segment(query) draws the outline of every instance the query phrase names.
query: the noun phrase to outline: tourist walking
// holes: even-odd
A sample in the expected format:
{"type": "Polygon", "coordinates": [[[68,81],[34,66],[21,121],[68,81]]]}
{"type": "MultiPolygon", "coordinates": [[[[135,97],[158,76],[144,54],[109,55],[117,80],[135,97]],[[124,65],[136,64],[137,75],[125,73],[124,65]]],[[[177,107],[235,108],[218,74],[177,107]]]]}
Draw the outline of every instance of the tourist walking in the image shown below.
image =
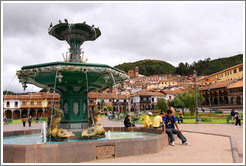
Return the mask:
{"type": "Polygon", "coordinates": [[[241,126],[241,115],[237,112],[239,111],[235,111],[235,123],[236,127],[237,125],[241,126]]]}
{"type": "Polygon", "coordinates": [[[26,116],[23,116],[22,120],[23,126],[24,127],[25,127],[26,121],[26,116]]]}
{"type": "Polygon", "coordinates": [[[155,129],[160,128],[162,128],[164,124],[163,125],[163,121],[164,113],[161,112],[159,115],[154,118],[153,126],[155,129]]]}
{"type": "Polygon", "coordinates": [[[144,127],[151,127],[152,125],[151,119],[150,119],[152,115],[151,111],[150,113],[149,111],[148,113],[144,119],[144,127]]]}
{"type": "Polygon", "coordinates": [[[39,119],[37,115],[36,119],[36,123],[38,123],[39,119]]]}
{"type": "Polygon", "coordinates": [[[124,124],[128,131],[130,131],[130,128],[128,127],[135,127],[135,124],[130,121],[130,115],[127,115],[124,121],[124,124]]]}
{"type": "Polygon", "coordinates": [[[190,145],[187,141],[187,140],[183,135],[181,131],[178,126],[177,121],[177,119],[172,115],[172,111],[168,109],[167,114],[163,119],[164,125],[163,129],[164,127],[164,132],[162,133],[167,133],[169,137],[171,140],[171,142],[170,142],[172,146],[175,146],[175,140],[173,134],[177,134],[178,138],[181,139],[183,145],[190,145]],[[174,127],[174,124],[177,129],[177,131],[174,127]]]}
{"type": "Polygon", "coordinates": [[[31,115],[28,120],[29,126],[30,127],[31,127],[32,119],[31,115]]]}
{"type": "Polygon", "coordinates": [[[231,112],[231,116],[232,120],[231,118],[232,122],[231,122],[233,125],[233,121],[235,118],[235,110],[233,108],[231,112]]]}

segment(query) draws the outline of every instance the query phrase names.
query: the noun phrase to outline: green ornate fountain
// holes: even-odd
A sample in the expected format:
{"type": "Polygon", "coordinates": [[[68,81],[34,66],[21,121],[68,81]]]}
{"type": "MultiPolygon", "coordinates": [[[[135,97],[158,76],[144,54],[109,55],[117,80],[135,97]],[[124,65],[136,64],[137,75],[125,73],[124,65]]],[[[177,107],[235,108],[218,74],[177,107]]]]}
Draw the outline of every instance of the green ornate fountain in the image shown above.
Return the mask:
{"type": "Polygon", "coordinates": [[[64,111],[64,115],[59,126],[73,132],[79,132],[88,127],[88,94],[90,91],[103,90],[114,85],[114,83],[119,83],[129,78],[123,71],[104,64],[95,64],[85,63],[84,55],[80,48],[84,41],[94,41],[101,35],[101,31],[99,29],[89,25],[84,22],[71,24],[66,19],[63,24],[60,20],[58,25],[52,26],[51,23],[48,33],[53,36],[62,41],[65,40],[70,46],[69,52],[66,53],[66,57],[63,54],[64,62],[55,62],[40,64],[24,66],[16,73],[25,91],[27,84],[33,84],[38,87],[59,92],[61,96],[60,101],[60,108],[64,111]]]}

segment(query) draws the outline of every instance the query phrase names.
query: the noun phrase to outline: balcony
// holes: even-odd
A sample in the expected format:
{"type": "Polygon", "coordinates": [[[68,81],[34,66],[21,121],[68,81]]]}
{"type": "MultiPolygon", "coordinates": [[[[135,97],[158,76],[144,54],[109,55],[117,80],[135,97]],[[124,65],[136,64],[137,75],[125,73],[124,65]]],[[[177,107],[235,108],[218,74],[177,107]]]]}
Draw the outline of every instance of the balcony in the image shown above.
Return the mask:
{"type": "Polygon", "coordinates": [[[140,100],[140,103],[151,103],[151,100],[140,100]]]}

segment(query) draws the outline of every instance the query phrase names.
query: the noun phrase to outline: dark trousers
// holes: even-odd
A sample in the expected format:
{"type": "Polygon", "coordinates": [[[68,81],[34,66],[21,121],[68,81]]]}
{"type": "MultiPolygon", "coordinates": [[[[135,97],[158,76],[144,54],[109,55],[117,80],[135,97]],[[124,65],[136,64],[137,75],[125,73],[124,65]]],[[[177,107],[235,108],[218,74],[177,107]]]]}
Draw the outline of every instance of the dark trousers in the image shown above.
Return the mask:
{"type": "Polygon", "coordinates": [[[178,119],[178,123],[183,123],[183,119],[178,119]]]}
{"type": "Polygon", "coordinates": [[[29,127],[31,127],[31,122],[29,122],[29,127]]]}
{"type": "Polygon", "coordinates": [[[235,122],[236,120],[235,125],[239,124],[240,127],[241,125],[241,120],[237,119],[236,118],[235,122]]]}
{"type": "Polygon", "coordinates": [[[171,140],[171,142],[174,142],[175,140],[173,134],[177,134],[178,138],[180,138],[182,142],[183,143],[187,141],[185,137],[184,137],[182,133],[177,130],[173,128],[166,128],[166,132],[171,140]]]}
{"type": "Polygon", "coordinates": [[[23,127],[25,127],[26,122],[23,122],[23,127]]]}

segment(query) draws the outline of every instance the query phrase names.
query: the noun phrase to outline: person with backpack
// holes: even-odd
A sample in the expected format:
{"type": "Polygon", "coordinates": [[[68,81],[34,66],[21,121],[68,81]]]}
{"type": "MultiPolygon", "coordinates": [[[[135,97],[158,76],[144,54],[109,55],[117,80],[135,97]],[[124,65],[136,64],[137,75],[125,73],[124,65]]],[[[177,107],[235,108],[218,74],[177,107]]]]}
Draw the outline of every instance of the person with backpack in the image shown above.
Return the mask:
{"type": "Polygon", "coordinates": [[[26,116],[23,116],[22,120],[23,126],[24,127],[25,127],[26,121],[26,116]]]}
{"type": "Polygon", "coordinates": [[[163,134],[167,133],[168,135],[171,140],[170,142],[172,146],[175,146],[175,140],[173,134],[177,134],[178,138],[181,139],[183,145],[190,145],[187,141],[187,140],[183,135],[181,131],[178,126],[176,117],[173,114],[172,116],[172,112],[173,111],[169,110],[167,111],[167,115],[163,117],[164,129],[164,130],[163,134]],[[174,128],[176,127],[177,129],[174,128]]]}

